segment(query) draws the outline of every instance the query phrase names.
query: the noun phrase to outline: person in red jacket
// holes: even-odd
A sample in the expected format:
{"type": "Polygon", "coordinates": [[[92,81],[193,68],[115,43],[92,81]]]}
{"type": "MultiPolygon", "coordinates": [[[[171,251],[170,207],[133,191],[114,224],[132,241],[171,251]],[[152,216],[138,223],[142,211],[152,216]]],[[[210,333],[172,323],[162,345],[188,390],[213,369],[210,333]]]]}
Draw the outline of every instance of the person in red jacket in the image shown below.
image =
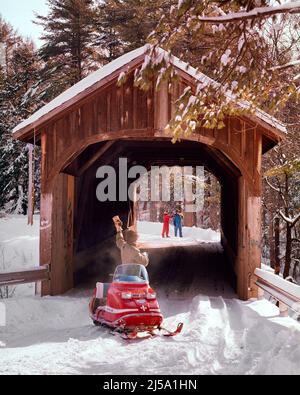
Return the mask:
{"type": "Polygon", "coordinates": [[[163,226],[162,237],[169,237],[169,233],[170,221],[171,217],[167,211],[165,211],[163,217],[163,226]]]}

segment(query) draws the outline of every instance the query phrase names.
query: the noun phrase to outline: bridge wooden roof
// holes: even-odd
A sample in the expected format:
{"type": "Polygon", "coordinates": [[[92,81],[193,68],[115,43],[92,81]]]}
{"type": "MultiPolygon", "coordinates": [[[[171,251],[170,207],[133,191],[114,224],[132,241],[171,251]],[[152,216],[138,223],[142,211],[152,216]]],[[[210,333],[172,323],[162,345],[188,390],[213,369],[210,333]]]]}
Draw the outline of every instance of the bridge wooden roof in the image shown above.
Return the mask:
{"type": "MultiPolygon", "coordinates": [[[[44,106],[28,118],[15,127],[12,132],[14,138],[27,142],[32,141],[35,132],[38,140],[41,129],[47,124],[63,115],[63,113],[82,103],[92,95],[105,87],[119,77],[121,73],[132,71],[143,64],[147,55],[148,46],[146,45],[122,56],[103,67],[85,78],[61,94],[56,98],[44,106]]],[[[286,129],[285,125],[275,118],[261,110],[257,109],[254,115],[245,115],[245,117],[259,124],[267,138],[272,141],[265,146],[269,148],[273,146],[284,137],[286,133],[286,129]]],[[[192,86],[200,82],[217,84],[216,82],[194,68],[172,55],[171,56],[165,51],[160,48],[158,56],[166,56],[179,74],[188,81],[192,86]]],[[[248,103],[239,103],[241,107],[246,107],[248,103]]]]}

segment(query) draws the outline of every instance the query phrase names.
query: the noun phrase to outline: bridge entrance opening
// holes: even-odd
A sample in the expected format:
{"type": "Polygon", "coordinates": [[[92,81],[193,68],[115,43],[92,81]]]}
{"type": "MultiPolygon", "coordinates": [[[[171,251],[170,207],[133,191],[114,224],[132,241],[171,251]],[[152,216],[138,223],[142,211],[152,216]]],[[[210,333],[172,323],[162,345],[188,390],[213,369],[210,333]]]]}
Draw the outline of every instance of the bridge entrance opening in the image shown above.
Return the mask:
{"type": "MultiPolygon", "coordinates": [[[[68,174],[75,168],[85,167],[81,175],[75,179],[74,230],[74,270],[75,284],[79,285],[89,280],[108,281],[115,268],[120,262],[120,254],[115,244],[115,232],[112,220],[112,216],[119,215],[125,226],[133,226],[140,235],[138,247],[149,254],[150,260],[148,269],[155,286],[162,286],[169,291],[176,290],[181,293],[188,291],[209,293],[208,288],[223,295],[229,283],[236,289],[236,276],[234,272],[234,260],[237,253],[237,211],[239,170],[219,152],[200,143],[185,141],[173,144],[170,140],[147,140],[117,140],[103,152],[107,143],[94,144],[79,154],[62,172],[68,174]],[[183,214],[183,238],[175,238],[172,224],[169,239],[162,239],[163,214],[166,209],[172,216],[177,211],[183,214]],[[108,173],[104,174],[108,167],[114,170],[116,175],[115,197],[111,200],[100,201],[97,192],[100,183],[108,181],[108,173]],[[157,171],[160,192],[170,187],[170,201],[162,201],[162,195],[155,201],[151,201],[151,173],[157,171]],[[196,200],[174,197],[174,189],[178,183],[178,177],[181,177],[183,194],[185,178],[189,184],[196,200]],[[137,193],[141,199],[141,180],[139,171],[142,167],[147,170],[146,176],[148,185],[148,201],[140,201],[135,198],[137,193]],[[123,201],[122,180],[126,173],[129,177],[127,185],[129,194],[123,201]],[[164,168],[170,171],[170,184],[166,185],[161,172],[164,168]],[[135,191],[134,199],[130,200],[131,191],[135,191]],[[185,174],[183,169],[191,170],[192,174],[185,174]],[[223,160],[228,165],[224,169],[223,160]],[[196,182],[200,190],[195,190],[196,182]],[[193,202],[193,208],[188,208],[193,202]]],[[[109,193],[109,185],[104,192],[109,193]]]]}

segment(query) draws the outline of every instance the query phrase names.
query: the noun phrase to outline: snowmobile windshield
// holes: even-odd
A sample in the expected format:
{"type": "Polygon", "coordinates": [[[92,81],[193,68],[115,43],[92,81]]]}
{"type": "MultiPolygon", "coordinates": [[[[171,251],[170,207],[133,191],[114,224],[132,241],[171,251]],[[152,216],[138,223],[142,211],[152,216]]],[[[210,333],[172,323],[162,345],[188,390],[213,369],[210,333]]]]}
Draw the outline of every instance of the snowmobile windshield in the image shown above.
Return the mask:
{"type": "Polygon", "coordinates": [[[149,279],[147,271],[145,267],[141,265],[133,264],[125,264],[117,267],[115,272],[113,281],[116,282],[123,282],[144,283],[148,283],[149,279]]]}

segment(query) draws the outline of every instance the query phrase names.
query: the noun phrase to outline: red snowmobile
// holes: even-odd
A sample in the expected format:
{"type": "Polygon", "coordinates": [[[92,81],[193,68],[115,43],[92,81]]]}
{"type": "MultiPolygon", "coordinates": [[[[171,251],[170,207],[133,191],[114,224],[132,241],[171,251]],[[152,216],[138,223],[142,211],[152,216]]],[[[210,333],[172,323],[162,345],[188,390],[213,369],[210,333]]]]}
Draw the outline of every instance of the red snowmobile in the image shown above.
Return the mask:
{"type": "Polygon", "coordinates": [[[89,304],[90,310],[90,315],[95,325],[101,325],[111,328],[113,334],[120,333],[122,337],[127,339],[146,338],[155,336],[160,332],[165,336],[174,336],[182,331],[183,323],[179,324],[176,330],[172,332],[162,328],[163,316],[156,298],[156,294],[149,285],[149,280],[147,271],[144,266],[135,264],[126,264],[117,267],[114,275],[112,284],[97,283],[92,299],[89,304]]]}

